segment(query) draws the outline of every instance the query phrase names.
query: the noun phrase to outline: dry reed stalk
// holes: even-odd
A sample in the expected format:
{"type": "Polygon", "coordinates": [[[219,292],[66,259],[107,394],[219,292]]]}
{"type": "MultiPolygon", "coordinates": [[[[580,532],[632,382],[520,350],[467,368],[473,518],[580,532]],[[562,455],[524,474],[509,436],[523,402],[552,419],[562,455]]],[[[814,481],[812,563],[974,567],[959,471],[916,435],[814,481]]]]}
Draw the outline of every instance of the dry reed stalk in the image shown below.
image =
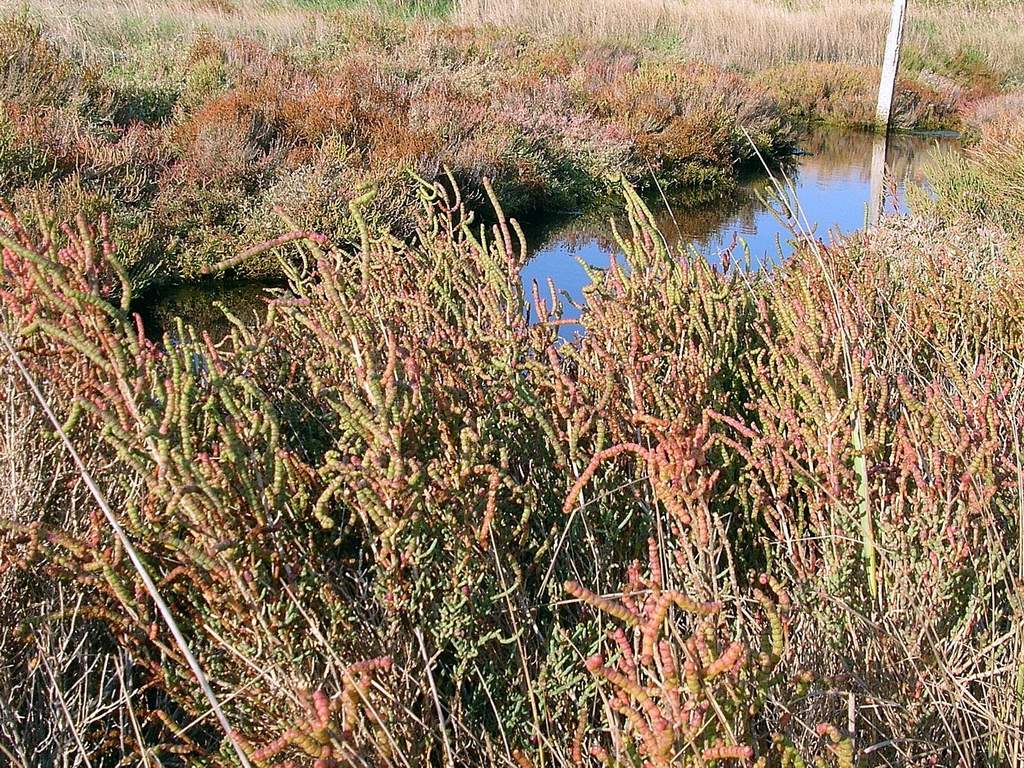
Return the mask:
{"type": "Polygon", "coordinates": [[[145,587],[158,609],[180,650],[191,668],[204,695],[210,703],[216,717],[233,747],[243,768],[250,768],[249,759],[227,719],[205,673],[192,652],[171,611],[129,537],[124,530],[63,427],[53,412],[47,399],[39,387],[35,379],[25,366],[6,332],[0,331],[0,340],[14,365],[25,380],[53,428],[75,463],[82,479],[123,547],[145,587]]]}
{"type": "MultiPolygon", "coordinates": [[[[674,50],[701,60],[748,71],[762,69],[796,61],[824,61],[880,66],[890,5],[886,0],[803,0],[795,3],[784,0],[707,0],[593,0],[461,0],[455,17],[466,23],[486,23],[522,27],[546,33],[626,39],[649,36],[665,36],[674,50]]],[[[1024,4],[1013,2],[975,3],[954,1],[916,4],[911,11],[906,45],[927,54],[951,57],[962,51],[977,51],[986,55],[997,69],[1020,73],[1024,58],[1024,4]]]]}

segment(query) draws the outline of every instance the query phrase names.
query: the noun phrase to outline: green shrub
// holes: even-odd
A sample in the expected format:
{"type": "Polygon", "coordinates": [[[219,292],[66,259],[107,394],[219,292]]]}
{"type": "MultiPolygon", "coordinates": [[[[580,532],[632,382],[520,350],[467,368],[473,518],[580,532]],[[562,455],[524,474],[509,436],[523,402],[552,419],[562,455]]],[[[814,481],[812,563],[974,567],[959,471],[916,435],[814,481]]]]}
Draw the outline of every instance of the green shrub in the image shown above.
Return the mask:
{"type": "MultiPolygon", "coordinates": [[[[805,121],[821,121],[832,125],[856,127],[873,126],[877,96],[878,71],[870,68],[820,62],[806,62],[773,68],[757,75],[755,80],[777,98],[787,113],[805,121]]],[[[898,81],[892,111],[892,126],[902,130],[957,129],[960,124],[960,115],[966,97],[954,84],[920,77],[903,77],[898,81]]]]}
{"type": "MultiPolygon", "coordinates": [[[[587,333],[572,343],[560,343],[558,301],[535,296],[529,324],[519,270],[525,258],[519,227],[500,212],[492,230],[476,228],[454,190],[423,183],[417,235],[409,242],[367,225],[368,192],[349,205],[358,246],[342,251],[300,227],[216,266],[227,270],[285,249],[290,285],[253,321],[228,316],[233,329],[218,347],[180,322],[160,347],[147,339],[129,313],[132,283],[105,226],[78,225],[48,242],[29,218],[5,217],[3,301],[31,370],[50,385],[73,437],[103,469],[110,497],[225,704],[230,720],[255,761],[400,764],[415,760],[489,765],[497,748],[523,766],[563,759],[620,764],[759,759],[783,766],[812,753],[843,766],[923,757],[1006,763],[1022,709],[1018,561],[1021,406],[1014,394],[1023,344],[1019,252],[980,229],[930,229],[909,221],[828,247],[809,243],[771,277],[721,270],[693,253],[671,252],[636,190],[623,184],[627,218],[617,232],[622,259],[594,277],[580,321],[587,333]],[[599,612],[560,603],[568,593],[599,612]],[[858,738],[842,732],[852,708],[858,738]]],[[[132,654],[133,710],[155,755],[230,765],[226,739],[211,726],[181,734],[207,707],[137,576],[98,516],[70,527],[48,506],[37,522],[3,519],[3,567],[39,584],[76,589],[76,619],[132,654]]],[[[97,757],[133,747],[87,730],[81,737],[97,757]]],[[[13,673],[32,655],[11,636],[13,673]]],[[[28,636],[68,612],[27,620],[28,636]]]]}
{"type": "Polygon", "coordinates": [[[49,106],[62,106],[72,102],[82,106],[80,102],[88,96],[87,83],[83,81],[83,72],[45,36],[42,27],[32,22],[25,16],[8,16],[0,20],[0,48],[4,53],[0,68],[0,101],[27,109],[49,106]]]}
{"type": "Polygon", "coordinates": [[[1024,135],[1015,118],[991,121],[983,127],[981,140],[962,155],[947,154],[933,162],[927,172],[928,190],[918,190],[913,197],[916,207],[950,221],[987,221],[1004,228],[1019,237],[1024,235],[1024,135]]]}

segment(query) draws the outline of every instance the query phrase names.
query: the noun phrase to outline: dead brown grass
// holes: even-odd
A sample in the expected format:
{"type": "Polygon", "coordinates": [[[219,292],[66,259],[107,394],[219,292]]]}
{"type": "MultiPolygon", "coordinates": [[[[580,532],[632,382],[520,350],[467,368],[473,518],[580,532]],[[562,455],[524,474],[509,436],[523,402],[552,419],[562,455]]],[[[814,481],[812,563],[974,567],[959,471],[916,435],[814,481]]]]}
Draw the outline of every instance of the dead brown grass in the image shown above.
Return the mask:
{"type": "MultiPolygon", "coordinates": [[[[548,33],[621,38],[663,36],[673,48],[707,62],[754,71],[795,61],[826,61],[875,66],[881,59],[889,7],[887,0],[799,0],[520,0],[461,0],[456,16],[463,22],[515,26],[548,33]]],[[[925,64],[952,61],[962,52],[982,53],[998,71],[1012,75],[1024,74],[1024,4],[1012,1],[983,3],[955,1],[913,3],[906,40],[907,49],[925,64]]]]}

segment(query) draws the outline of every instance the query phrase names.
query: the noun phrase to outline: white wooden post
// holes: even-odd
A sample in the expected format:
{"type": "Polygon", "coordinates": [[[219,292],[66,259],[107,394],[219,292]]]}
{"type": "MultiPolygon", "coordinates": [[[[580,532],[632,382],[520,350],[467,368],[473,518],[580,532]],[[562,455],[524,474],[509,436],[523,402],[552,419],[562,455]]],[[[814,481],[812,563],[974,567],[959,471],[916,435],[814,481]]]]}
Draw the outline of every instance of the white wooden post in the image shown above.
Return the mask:
{"type": "Polygon", "coordinates": [[[893,4],[882,69],[882,73],[879,90],[876,115],[876,128],[883,131],[888,130],[899,62],[908,0],[893,0],[893,4]]]}
{"type": "Polygon", "coordinates": [[[870,191],[870,199],[868,205],[868,226],[875,226],[880,219],[884,194],[884,179],[887,138],[891,120],[891,112],[899,64],[908,0],[893,0],[889,31],[888,32],[879,89],[875,121],[875,129],[880,135],[880,140],[876,141],[873,150],[870,191]]]}

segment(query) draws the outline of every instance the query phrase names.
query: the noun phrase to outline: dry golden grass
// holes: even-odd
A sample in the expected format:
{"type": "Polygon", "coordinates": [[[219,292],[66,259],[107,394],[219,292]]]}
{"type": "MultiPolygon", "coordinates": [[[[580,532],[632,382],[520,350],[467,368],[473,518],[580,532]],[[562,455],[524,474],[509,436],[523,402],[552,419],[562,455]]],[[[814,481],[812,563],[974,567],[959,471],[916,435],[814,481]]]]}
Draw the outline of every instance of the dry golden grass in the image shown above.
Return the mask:
{"type": "MultiPolygon", "coordinates": [[[[655,0],[461,0],[455,16],[465,23],[490,23],[528,28],[536,31],[616,38],[652,36],[663,37],[682,52],[715,64],[754,70],[794,61],[817,60],[876,65],[881,59],[890,3],[884,0],[655,0]]],[[[1024,73],[1024,4],[1017,2],[976,2],[955,0],[912,4],[906,41],[909,53],[925,62],[950,60],[965,52],[982,54],[996,70],[1013,75],[1024,73]]]]}
{"type": "MultiPolygon", "coordinates": [[[[593,0],[422,0],[422,6],[410,0],[109,0],[0,0],[0,14],[25,10],[42,21],[52,35],[75,50],[89,52],[98,63],[120,62],[128,69],[151,69],[173,43],[206,32],[222,38],[251,37],[274,47],[312,50],[331,40],[334,24],[329,9],[351,9],[383,15],[413,15],[433,17],[436,24],[493,25],[525,29],[544,35],[574,35],[582,38],[649,42],[705,62],[751,72],[795,62],[817,61],[876,66],[881,59],[889,10],[889,0],[593,0]],[[441,12],[450,1],[450,13],[441,12]]],[[[1024,79],[1024,0],[922,0],[911,5],[903,64],[905,71],[931,71],[976,83],[1007,79],[1014,86],[1024,79]]]]}
{"type": "Polygon", "coordinates": [[[97,58],[122,56],[127,47],[141,45],[157,48],[162,41],[192,37],[200,31],[227,38],[243,35],[280,46],[297,45],[314,39],[324,20],[324,15],[288,2],[269,0],[81,0],[0,0],[0,13],[7,14],[27,10],[29,14],[44,21],[50,35],[76,50],[90,52],[97,58]]]}
{"type": "MultiPolygon", "coordinates": [[[[450,21],[471,25],[484,23],[524,28],[547,34],[618,39],[655,38],[687,55],[712,63],[751,71],[796,61],[830,61],[873,66],[880,61],[889,11],[889,0],[604,0],[451,0],[450,21]]],[[[364,10],[405,13],[418,6],[404,0],[127,0],[0,0],[0,13],[26,9],[40,17],[70,43],[91,45],[101,57],[125,41],[150,43],[203,31],[230,37],[241,34],[284,46],[321,40],[330,23],[325,9],[358,7],[364,10]]],[[[940,69],[950,62],[970,65],[979,58],[1001,75],[1018,80],[1024,77],[1024,2],[1020,0],[925,0],[912,4],[908,23],[905,66],[940,69]]],[[[428,14],[446,5],[440,1],[426,4],[428,14]]]]}

